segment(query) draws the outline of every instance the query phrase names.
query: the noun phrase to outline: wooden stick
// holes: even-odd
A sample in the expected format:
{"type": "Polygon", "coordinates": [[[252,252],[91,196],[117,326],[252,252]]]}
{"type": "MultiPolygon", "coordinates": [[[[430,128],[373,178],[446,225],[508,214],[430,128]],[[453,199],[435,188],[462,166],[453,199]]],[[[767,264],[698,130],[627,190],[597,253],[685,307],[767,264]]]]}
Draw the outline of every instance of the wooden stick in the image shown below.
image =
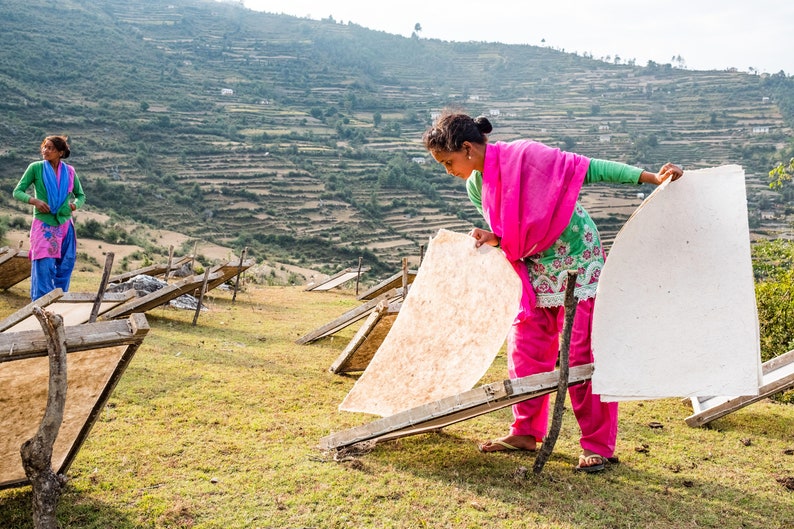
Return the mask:
{"type": "Polygon", "coordinates": [[[107,287],[114,259],[114,252],[107,252],[103,273],[97,295],[94,301],[92,309],[88,322],[92,323],[96,321],[104,296],[105,290],[107,287]]]}
{"type": "Polygon", "coordinates": [[[402,281],[403,297],[405,298],[408,293],[408,262],[407,258],[402,258],[402,281]]]}
{"type": "Polygon", "coordinates": [[[355,291],[357,297],[359,294],[359,288],[360,280],[362,265],[362,259],[364,259],[360,256],[358,260],[358,268],[356,278],[356,287],[355,291]]]}
{"type": "Polygon", "coordinates": [[[248,249],[247,247],[244,247],[241,253],[240,259],[238,267],[232,300],[232,303],[234,303],[236,299],[237,292],[239,287],[240,277],[242,273],[243,262],[248,249]]]}
{"type": "Polygon", "coordinates": [[[55,529],[59,527],[55,513],[66,480],[65,476],[56,474],[52,469],[52,455],[53,447],[63,420],[66,398],[67,383],[66,342],[62,316],[45,311],[39,307],[34,307],[33,311],[40,323],[46,336],[50,371],[47,402],[45,412],[36,434],[22,445],[20,451],[25,473],[32,486],[33,520],[35,529],[55,529]]]}
{"type": "Polygon", "coordinates": [[[237,276],[234,282],[234,294],[232,294],[232,303],[234,303],[234,300],[237,299],[237,289],[240,288],[240,277],[243,272],[243,262],[245,259],[245,255],[248,251],[248,246],[246,246],[240,254],[240,263],[237,267],[237,276]]]}
{"type": "Polygon", "coordinates": [[[174,248],[172,244],[169,248],[169,255],[165,273],[164,278],[165,282],[167,283],[170,276],[172,264],[173,256],[173,250],[174,248]]]}
{"type": "Polygon", "coordinates": [[[190,268],[191,273],[194,273],[195,267],[195,260],[196,258],[198,241],[195,241],[193,251],[191,255],[190,268]]]}
{"type": "Polygon", "coordinates": [[[559,376],[555,404],[550,429],[541,446],[533,466],[533,472],[539,475],[552,452],[561,428],[563,411],[568,387],[570,342],[577,303],[574,293],[578,273],[569,271],[566,288],[564,302],[565,315],[560,350],[560,359],[559,376]]]}
{"type": "Polygon", "coordinates": [[[193,326],[196,326],[198,318],[202,305],[203,299],[207,286],[208,280],[210,273],[210,268],[207,268],[205,271],[203,282],[200,292],[199,298],[198,298],[196,311],[192,322],[193,326]]]}

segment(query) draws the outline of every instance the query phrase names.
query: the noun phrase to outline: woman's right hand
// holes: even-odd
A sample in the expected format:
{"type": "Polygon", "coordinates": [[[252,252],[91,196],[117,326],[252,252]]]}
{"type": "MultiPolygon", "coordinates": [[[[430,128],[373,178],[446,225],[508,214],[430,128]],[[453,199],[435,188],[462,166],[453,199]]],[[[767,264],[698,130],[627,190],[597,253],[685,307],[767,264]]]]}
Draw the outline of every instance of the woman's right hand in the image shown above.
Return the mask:
{"type": "Polygon", "coordinates": [[[468,234],[475,239],[475,247],[478,248],[484,244],[492,246],[498,246],[500,241],[498,237],[492,232],[478,228],[475,228],[468,234]]]}
{"type": "Polygon", "coordinates": [[[41,200],[33,198],[29,203],[33,205],[39,213],[49,213],[50,209],[47,203],[41,200]]]}

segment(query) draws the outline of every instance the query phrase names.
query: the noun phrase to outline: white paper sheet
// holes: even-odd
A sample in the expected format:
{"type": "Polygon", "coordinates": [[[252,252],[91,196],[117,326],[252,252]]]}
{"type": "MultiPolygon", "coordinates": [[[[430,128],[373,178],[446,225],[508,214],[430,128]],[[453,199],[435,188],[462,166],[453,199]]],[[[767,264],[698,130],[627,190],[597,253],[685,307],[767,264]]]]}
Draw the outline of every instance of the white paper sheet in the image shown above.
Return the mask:
{"type": "Polygon", "coordinates": [[[720,395],[757,395],[761,379],[759,333],[750,250],[744,171],[740,166],[730,165],[687,172],[678,181],[664,183],[647,198],[617,235],[600,278],[595,307],[592,338],[595,368],[592,380],[594,392],[611,401],[677,397],[720,395]]]}
{"type": "Polygon", "coordinates": [[[389,333],[364,372],[339,407],[341,410],[369,413],[386,416],[471,389],[485,373],[503,344],[518,311],[521,295],[521,281],[500,250],[487,246],[475,250],[474,239],[464,234],[442,230],[431,240],[422,264],[389,333]]]}

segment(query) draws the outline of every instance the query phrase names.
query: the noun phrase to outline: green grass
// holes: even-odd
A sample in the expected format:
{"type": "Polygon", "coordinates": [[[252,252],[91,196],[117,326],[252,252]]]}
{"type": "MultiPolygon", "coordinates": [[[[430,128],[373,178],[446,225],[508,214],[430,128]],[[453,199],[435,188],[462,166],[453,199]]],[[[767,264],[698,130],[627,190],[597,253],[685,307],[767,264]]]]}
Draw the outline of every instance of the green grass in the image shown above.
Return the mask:
{"type": "MultiPolygon", "coordinates": [[[[370,417],[336,410],[356,379],[329,373],[327,369],[352,337],[356,325],[311,345],[297,346],[294,340],[360,303],[350,292],[304,292],[301,287],[264,287],[247,285],[232,304],[230,294],[214,290],[197,326],[191,326],[193,312],[159,308],[146,315],[152,328],[68,472],[70,480],[59,505],[58,518],[63,528],[483,528],[785,528],[794,520],[794,494],[776,480],[794,474],[794,430],[794,406],[763,401],[727,416],[702,429],[690,429],[683,420],[692,410],[678,399],[622,403],[617,452],[622,462],[597,475],[581,475],[571,471],[579,453],[578,428],[568,408],[555,450],[541,475],[533,475],[531,454],[480,454],[475,443],[504,433],[511,418],[507,409],[448,427],[438,434],[427,434],[379,444],[370,452],[340,463],[316,447],[321,436],[369,421],[370,417]],[[662,429],[648,427],[651,422],[662,423],[662,429]]],[[[0,527],[10,529],[32,528],[29,487],[0,491],[0,527]]],[[[0,318],[27,302],[25,286],[0,294],[0,318]]],[[[77,273],[73,290],[92,290],[98,279],[77,273]]],[[[507,369],[501,353],[485,380],[500,380],[507,369]]]]}

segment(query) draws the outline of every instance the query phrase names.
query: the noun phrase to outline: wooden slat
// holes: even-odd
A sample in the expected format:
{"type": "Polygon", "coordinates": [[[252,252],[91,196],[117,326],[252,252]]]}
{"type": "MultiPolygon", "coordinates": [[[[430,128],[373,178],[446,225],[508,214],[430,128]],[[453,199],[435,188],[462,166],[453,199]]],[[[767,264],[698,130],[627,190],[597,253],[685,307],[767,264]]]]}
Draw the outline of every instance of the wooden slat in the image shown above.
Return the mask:
{"type": "MultiPolygon", "coordinates": [[[[125,317],[133,313],[144,313],[171,301],[185,294],[190,294],[202,285],[204,281],[204,275],[202,274],[186,278],[176,283],[166,285],[162,288],[141,297],[135,298],[106,312],[102,317],[104,319],[109,319],[125,317]]],[[[212,281],[221,275],[220,271],[210,275],[209,280],[212,281]]]]}
{"type": "MultiPolygon", "coordinates": [[[[370,300],[390,290],[390,289],[402,286],[403,278],[403,272],[400,271],[359,295],[357,299],[362,300],[370,300]]],[[[407,280],[408,284],[411,284],[415,278],[417,272],[409,269],[407,276],[407,280]]]]}
{"type": "Polygon", "coordinates": [[[29,304],[21,308],[1,321],[0,322],[0,333],[10,328],[29,317],[33,314],[33,307],[37,306],[44,308],[60,298],[65,294],[62,289],[58,288],[33,301],[29,304]]]}
{"type": "MultiPolygon", "coordinates": [[[[97,294],[88,292],[66,292],[59,301],[66,303],[83,303],[88,302],[92,303],[95,301],[97,294]]],[[[102,297],[103,302],[123,302],[128,300],[135,296],[134,291],[130,290],[120,292],[105,292],[102,297]]]]}
{"type": "MultiPolygon", "coordinates": [[[[60,289],[56,289],[23,307],[5,319],[0,322],[0,332],[10,332],[41,328],[33,312],[33,308],[37,306],[59,314],[64,317],[64,325],[77,325],[88,322],[90,316],[90,312],[95,301],[96,294],[90,293],[65,293],[60,289]]],[[[123,292],[103,294],[99,315],[133,298],[135,294],[132,290],[123,292]]]]}
{"type": "Polygon", "coordinates": [[[0,249],[0,289],[7,289],[30,277],[31,271],[31,265],[27,251],[18,250],[8,247],[4,247],[0,249]]]}
{"type": "MultiPolygon", "coordinates": [[[[162,275],[167,271],[168,267],[167,263],[163,263],[159,264],[155,264],[112,276],[107,281],[112,284],[117,283],[121,283],[139,275],[146,275],[154,277],[162,275]]],[[[185,256],[173,262],[172,263],[169,272],[176,270],[191,260],[193,258],[189,256],[185,256]]]]}
{"type": "MultiPolygon", "coordinates": [[[[440,428],[510,406],[514,404],[553,392],[557,388],[559,373],[555,371],[489,384],[380,419],[367,424],[329,435],[320,440],[320,449],[338,449],[366,441],[380,442],[423,433],[440,428]]],[[[591,378],[593,370],[593,363],[570,368],[569,385],[581,383],[591,378]]]]}
{"type": "Polygon", "coordinates": [[[398,314],[401,303],[397,302],[393,303],[386,301],[381,301],[373,311],[329,369],[333,373],[346,373],[360,371],[364,371],[377,351],[391,327],[398,314]]]}
{"type": "MultiPolygon", "coordinates": [[[[65,474],[103,409],[126,368],[149,330],[145,315],[135,313],[127,320],[116,320],[66,327],[66,337],[69,386],[67,393],[65,416],[70,416],[61,426],[53,452],[52,464],[55,472],[65,474]]],[[[46,404],[48,381],[47,342],[43,330],[0,334],[0,399],[3,403],[5,413],[0,416],[0,427],[4,431],[0,441],[0,489],[28,485],[19,454],[19,447],[35,432],[46,404]]]]}
{"type": "Polygon", "coordinates": [[[707,397],[694,397],[690,399],[694,413],[685,419],[687,424],[692,427],[702,426],[714,420],[778,393],[794,387],[794,349],[784,354],[774,358],[762,364],[762,383],[757,395],[730,397],[721,396],[707,397]]]}
{"type": "Polygon", "coordinates": [[[392,290],[366,303],[347,312],[330,322],[299,338],[295,343],[300,344],[306,344],[334,333],[368,316],[382,300],[396,301],[402,298],[402,289],[392,289],[392,290]]]}
{"type": "MultiPolygon", "coordinates": [[[[65,327],[67,351],[71,352],[132,343],[140,341],[149,332],[149,327],[144,315],[135,313],[126,320],[116,320],[65,327]]],[[[0,334],[0,363],[40,356],[47,356],[47,346],[46,337],[41,330],[31,330],[19,332],[0,334]]]]}
{"type": "Polygon", "coordinates": [[[341,271],[322,282],[309,285],[305,288],[305,291],[322,291],[329,290],[355,278],[359,275],[364,273],[370,270],[370,267],[364,267],[359,270],[357,267],[355,269],[351,268],[347,268],[341,271]]]}
{"type": "MultiPolygon", "coordinates": [[[[246,270],[255,264],[255,259],[246,259],[241,264],[239,260],[228,262],[214,266],[210,271],[210,277],[214,277],[214,279],[208,280],[206,291],[210,291],[225,283],[246,270]]],[[[193,295],[198,296],[198,291],[193,295]]]]}

